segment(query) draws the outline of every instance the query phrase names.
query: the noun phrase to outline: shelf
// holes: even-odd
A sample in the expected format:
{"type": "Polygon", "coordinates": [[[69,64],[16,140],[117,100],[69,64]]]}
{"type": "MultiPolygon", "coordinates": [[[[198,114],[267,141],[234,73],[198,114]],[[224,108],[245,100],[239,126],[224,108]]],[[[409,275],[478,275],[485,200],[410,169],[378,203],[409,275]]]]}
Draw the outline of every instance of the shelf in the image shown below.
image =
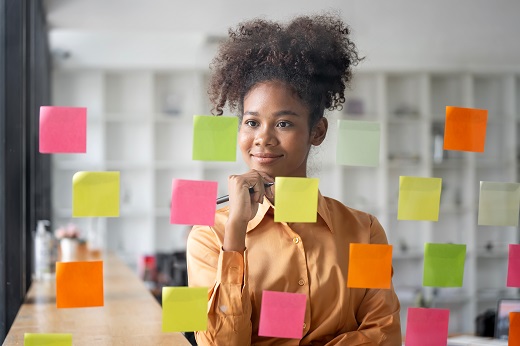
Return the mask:
{"type": "MultiPolygon", "coordinates": [[[[415,306],[415,297],[420,290],[427,293],[435,289],[421,287],[424,243],[450,243],[467,244],[464,284],[472,289],[439,288],[434,304],[451,308],[454,323],[450,323],[450,332],[472,332],[475,310],[487,300],[479,290],[490,285],[505,286],[505,264],[508,257],[507,244],[519,242],[517,227],[485,227],[477,225],[479,186],[480,181],[516,181],[520,170],[520,147],[517,142],[520,126],[520,70],[507,74],[488,73],[483,70],[386,70],[368,71],[361,69],[355,73],[342,110],[327,112],[329,131],[323,144],[314,150],[309,161],[309,176],[319,177],[321,194],[337,199],[349,207],[376,215],[384,227],[389,241],[393,245],[394,285],[403,305],[415,306]],[[485,153],[479,153],[442,150],[442,161],[437,164],[434,159],[434,142],[440,143],[438,136],[444,133],[446,105],[489,109],[485,153]],[[337,131],[334,125],[337,119],[364,121],[379,121],[381,125],[380,167],[357,167],[337,165],[335,161],[337,131]],[[399,176],[440,177],[443,181],[439,220],[434,222],[396,220],[399,189],[399,176]],[[491,253],[485,251],[485,245],[490,242],[496,245],[491,253]]],[[[139,69],[111,69],[54,71],[53,95],[60,104],[72,106],[82,105],[88,108],[87,154],[58,154],[52,156],[53,168],[52,200],[54,217],[61,222],[71,221],[72,189],[71,184],[73,173],[82,170],[121,170],[121,216],[105,220],[108,248],[136,264],[140,255],[162,251],[168,252],[185,247],[187,226],[169,224],[172,179],[181,179],[218,181],[218,195],[227,194],[227,176],[248,171],[237,148],[236,162],[205,162],[192,160],[193,115],[211,115],[206,89],[208,70],[157,70],[153,67],[139,69]]],[[[88,226],[89,218],[74,221],[88,226]]]]}
{"type": "Polygon", "coordinates": [[[150,122],[150,116],[148,112],[144,112],[142,113],[109,113],[105,114],[106,120],[104,120],[108,123],[112,123],[116,124],[120,122],[123,127],[126,124],[144,124],[150,122]]]}
{"type": "Polygon", "coordinates": [[[422,260],[424,255],[423,252],[415,251],[405,252],[399,251],[401,252],[394,252],[392,256],[393,260],[422,260]]]}
{"type": "Polygon", "coordinates": [[[151,164],[149,162],[123,161],[106,161],[106,169],[109,170],[139,170],[150,169],[151,164]]]}

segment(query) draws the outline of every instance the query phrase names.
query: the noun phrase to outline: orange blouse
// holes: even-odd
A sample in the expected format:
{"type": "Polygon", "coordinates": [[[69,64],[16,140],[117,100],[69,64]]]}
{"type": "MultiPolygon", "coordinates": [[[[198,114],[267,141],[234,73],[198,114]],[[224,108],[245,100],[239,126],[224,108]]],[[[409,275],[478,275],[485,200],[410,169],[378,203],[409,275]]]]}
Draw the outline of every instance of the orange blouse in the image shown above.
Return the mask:
{"type": "Polygon", "coordinates": [[[350,243],[370,243],[387,244],[387,238],[381,225],[374,216],[345,206],[338,201],[319,195],[317,223],[294,223],[274,222],[274,206],[265,197],[256,215],[248,224],[246,238],[246,249],[244,253],[222,250],[225,226],[229,211],[228,206],[217,211],[214,226],[195,226],[190,233],[187,246],[187,256],[189,287],[209,287],[208,322],[208,331],[195,333],[199,345],[262,345],[401,345],[400,304],[393,289],[369,289],[347,288],[347,283],[350,243]],[[261,299],[263,290],[303,293],[308,297],[301,339],[283,339],[258,336],[261,299]]]}

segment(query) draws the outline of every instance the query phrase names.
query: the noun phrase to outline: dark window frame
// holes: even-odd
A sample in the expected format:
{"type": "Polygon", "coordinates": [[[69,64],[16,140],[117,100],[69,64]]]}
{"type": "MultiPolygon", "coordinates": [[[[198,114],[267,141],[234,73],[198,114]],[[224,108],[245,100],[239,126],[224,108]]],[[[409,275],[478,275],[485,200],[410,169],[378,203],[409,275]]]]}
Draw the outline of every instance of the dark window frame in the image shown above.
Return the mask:
{"type": "Polygon", "coordinates": [[[0,4],[0,341],[5,338],[14,320],[31,282],[32,262],[32,232],[38,219],[51,219],[50,191],[50,157],[38,153],[38,139],[39,107],[50,103],[50,62],[45,14],[42,2],[29,0],[2,0],[0,4]]]}

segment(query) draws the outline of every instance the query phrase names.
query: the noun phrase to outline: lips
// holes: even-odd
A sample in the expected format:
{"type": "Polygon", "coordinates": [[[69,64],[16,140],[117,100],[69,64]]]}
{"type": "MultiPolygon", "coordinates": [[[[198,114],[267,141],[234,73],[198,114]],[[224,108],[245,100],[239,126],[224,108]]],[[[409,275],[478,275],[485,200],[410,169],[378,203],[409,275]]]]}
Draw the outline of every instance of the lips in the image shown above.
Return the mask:
{"type": "Polygon", "coordinates": [[[266,153],[252,153],[251,156],[253,160],[261,164],[268,164],[276,162],[278,160],[284,156],[280,154],[266,153]]]}

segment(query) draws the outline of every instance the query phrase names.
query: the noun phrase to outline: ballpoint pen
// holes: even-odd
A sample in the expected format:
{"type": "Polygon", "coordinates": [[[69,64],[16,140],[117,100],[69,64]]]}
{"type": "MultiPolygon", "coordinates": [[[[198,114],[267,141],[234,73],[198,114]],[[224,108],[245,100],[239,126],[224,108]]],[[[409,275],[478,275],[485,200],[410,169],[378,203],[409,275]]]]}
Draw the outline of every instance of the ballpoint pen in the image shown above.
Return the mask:
{"type": "MultiPolygon", "coordinates": [[[[223,195],[225,196],[218,197],[216,201],[216,204],[220,204],[229,201],[229,195],[223,195]]],[[[271,186],[274,185],[274,182],[270,182],[268,183],[264,183],[264,187],[266,188],[271,186]]],[[[249,190],[250,193],[254,193],[254,191],[253,187],[250,187],[249,190]]]]}

